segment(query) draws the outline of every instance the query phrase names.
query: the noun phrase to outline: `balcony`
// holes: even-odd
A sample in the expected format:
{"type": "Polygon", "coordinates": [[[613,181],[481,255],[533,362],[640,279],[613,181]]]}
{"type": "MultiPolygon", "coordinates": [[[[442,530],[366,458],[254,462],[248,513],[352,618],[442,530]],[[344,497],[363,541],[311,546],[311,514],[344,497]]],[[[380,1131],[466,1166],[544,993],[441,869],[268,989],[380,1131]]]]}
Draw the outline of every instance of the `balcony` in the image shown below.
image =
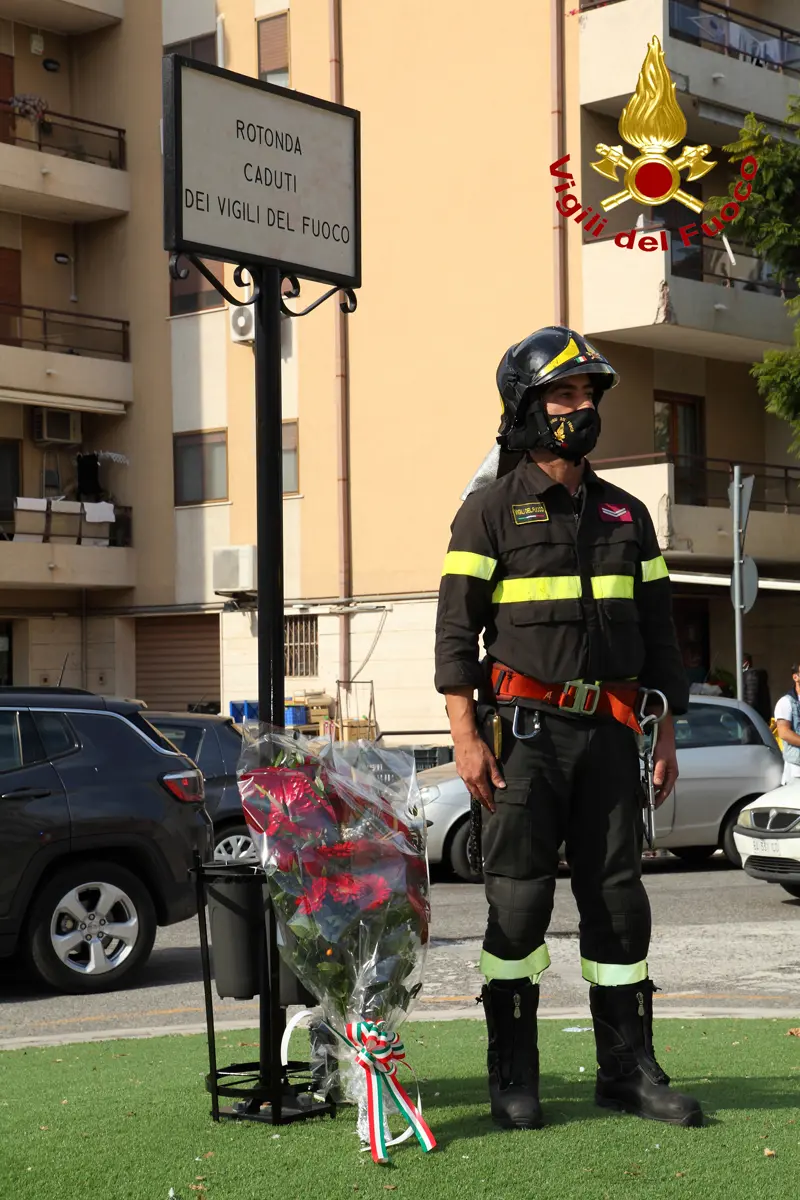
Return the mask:
{"type": "Polygon", "coordinates": [[[85,314],[25,306],[0,304],[0,401],[122,415],[133,398],[132,372],[129,360],[129,322],[85,314]]]}
{"type": "MultiPolygon", "coordinates": [[[[793,344],[793,324],[784,305],[784,298],[798,294],[796,285],[777,281],[767,265],[739,246],[731,245],[732,263],[720,238],[706,239],[705,244],[684,248],[679,237],[666,231],[668,250],[641,251],[638,247],[628,251],[615,244],[613,238],[589,239],[583,246],[583,325],[587,334],[646,347],[752,363],[770,349],[785,349],[793,344]]],[[[687,210],[687,223],[694,218],[687,210]]],[[[654,237],[661,230],[648,231],[654,237]]]]}
{"type": "MultiPolygon", "coordinates": [[[[593,464],[601,476],[637,496],[646,504],[654,523],[662,550],[676,561],[694,560],[700,563],[729,563],[732,557],[732,518],[729,506],[728,488],[733,476],[733,464],[727,460],[653,454],[616,459],[595,460],[593,464]]],[[[742,472],[755,478],[746,538],[746,552],[759,563],[800,564],[800,468],[741,462],[742,472]]]]}
{"type": "Polygon", "coordinates": [[[0,101],[0,209],[45,219],[88,222],[126,214],[130,208],[130,187],[125,168],[125,131],[120,128],[59,113],[46,111],[32,120],[15,112],[8,101],[0,101]]]}
{"type": "Polygon", "coordinates": [[[2,0],[2,16],[7,19],[69,35],[87,33],[117,23],[124,18],[124,0],[2,0]]]}
{"type": "Polygon", "coordinates": [[[635,88],[648,44],[654,34],[659,36],[689,127],[688,141],[723,144],[734,139],[744,113],[752,111],[765,120],[777,123],[785,121],[788,96],[797,92],[800,73],[800,31],[711,0],[607,0],[603,3],[583,2],[580,53],[580,103],[617,119],[635,88]]]}
{"type": "Polygon", "coordinates": [[[99,511],[101,506],[74,502],[19,499],[16,512],[0,512],[0,588],[129,588],[135,585],[135,555],[131,545],[131,509],[109,505],[110,512],[99,511]],[[93,520],[98,517],[112,516],[111,521],[93,520]]]}

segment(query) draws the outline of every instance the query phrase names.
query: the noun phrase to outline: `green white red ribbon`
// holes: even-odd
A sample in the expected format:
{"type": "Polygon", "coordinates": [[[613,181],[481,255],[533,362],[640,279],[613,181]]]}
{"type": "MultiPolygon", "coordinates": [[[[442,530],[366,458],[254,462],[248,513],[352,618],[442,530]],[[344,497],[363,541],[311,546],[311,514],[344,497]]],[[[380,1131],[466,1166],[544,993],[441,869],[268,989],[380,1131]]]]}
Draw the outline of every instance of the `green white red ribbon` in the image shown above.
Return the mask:
{"type": "Polygon", "coordinates": [[[393,1099],[398,1110],[404,1117],[425,1152],[435,1149],[436,1141],[421,1114],[397,1079],[397,1066],[401,1063],[407,1066],[403,1044],[398,1033],[387,1030],[383,1022],[374,1023],[363,1021],[346,1024],[344,1037],[337,1033],[355,1052],[355,1061],[366,1074],[370,1147],[373,1160],[384,1165],[389,1162],[385,1132],[383,1091],[393,1099]]]}

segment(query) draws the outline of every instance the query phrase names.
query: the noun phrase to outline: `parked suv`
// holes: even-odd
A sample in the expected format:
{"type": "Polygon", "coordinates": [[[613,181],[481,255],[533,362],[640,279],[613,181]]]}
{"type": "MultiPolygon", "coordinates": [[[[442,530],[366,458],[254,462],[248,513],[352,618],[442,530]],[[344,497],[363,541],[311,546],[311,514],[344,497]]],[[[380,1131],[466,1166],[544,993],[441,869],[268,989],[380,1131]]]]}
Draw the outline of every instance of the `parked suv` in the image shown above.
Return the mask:
{"type": "Polygon", "coordinates": [[[186,919],[196,912],[195,890],[189,871],[196,848],[206,855],[210,839],[210,822],[203,805],[203,778],[199,768],[144,721],[139,704],[72,689],[0,688],[0,957],[22,950],[38,976],[56,989],[75,993],[105,991],[130,981],[150,955],[157,927],[186,919]]]}
{"type": "Polygon", "coordinates": [[[250,833],[244,819],[238,787],[236,771],[242,747],[242,730],[230,717],[184,712],[177,713],[156,711],[148,708],[141,714],[147,723],[155,728],[179,750],[195,762],[203,773],[205,784],[205,806],[214,827],[214,858],[224,861],[256,861],[256,854],[250,833]]]}

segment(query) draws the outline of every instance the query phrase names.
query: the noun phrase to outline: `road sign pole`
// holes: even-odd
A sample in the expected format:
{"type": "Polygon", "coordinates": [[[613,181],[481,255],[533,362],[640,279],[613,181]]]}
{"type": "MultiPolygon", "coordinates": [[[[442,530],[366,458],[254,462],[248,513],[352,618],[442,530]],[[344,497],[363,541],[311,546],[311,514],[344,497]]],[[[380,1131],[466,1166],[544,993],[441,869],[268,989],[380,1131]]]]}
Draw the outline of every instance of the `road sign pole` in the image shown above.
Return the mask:
{"type": "Polygon", "coordinates": [[[737,699],[742,702],[744,689],[743,668],[743,638],[742,621],[743,613],[742,590],[741,502],[742,496],[742,487],[741,466],[735,465],[733,469],[732,506],[733,542],[733,601],[734,613],[737,699]]]}
{"type": "Polygon", "coordinates": [[[284,613],[281,349],[280,271],[277,267],[256,268],[255,335],[256,515],[257,547],[258,695],[258,716],[261,723],[282,728],[284,721],[284,613]]]}

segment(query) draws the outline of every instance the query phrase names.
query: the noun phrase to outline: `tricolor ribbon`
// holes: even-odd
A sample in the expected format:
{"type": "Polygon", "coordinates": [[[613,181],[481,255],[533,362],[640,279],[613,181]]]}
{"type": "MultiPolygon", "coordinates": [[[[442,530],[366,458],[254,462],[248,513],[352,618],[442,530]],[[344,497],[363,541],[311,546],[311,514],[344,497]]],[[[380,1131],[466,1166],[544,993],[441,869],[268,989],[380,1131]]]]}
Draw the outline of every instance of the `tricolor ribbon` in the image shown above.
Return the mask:
{"type": "Polygon", "coordinates": [[[407,1066],[403,1044],[398,1033],[387,1030],[383,1022],[360,1021],[346,1024],[344,1037],[335,1030],[333,1031],[355,1051],[355,1062],[365,1071],[367,1087],[368,1117],[371,1155],[375,1162],[384,1164],[389,1162],[385,1132],[383,1090],[394,1100],[397,1109],[404,1117],[425,1152],[435,1149],[436,1141],[421,1114],[397,1079],[397,1066],[401,1063],[407,1066]]]}

